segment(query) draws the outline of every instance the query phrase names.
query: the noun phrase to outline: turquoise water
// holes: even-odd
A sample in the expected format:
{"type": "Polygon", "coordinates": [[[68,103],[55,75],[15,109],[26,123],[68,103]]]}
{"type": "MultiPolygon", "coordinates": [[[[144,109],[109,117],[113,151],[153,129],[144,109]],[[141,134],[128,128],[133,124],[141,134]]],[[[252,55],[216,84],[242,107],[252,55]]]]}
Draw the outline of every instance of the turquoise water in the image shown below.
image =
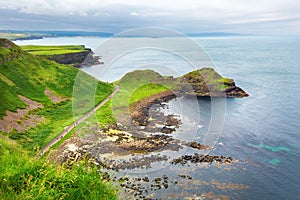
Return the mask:
{"type": "MultiPolygon", "coordinates": [[[[231,170],[226,170],[215,167],[205,168],[196,168],[188,172],[197,179],[210,182],[216,180],[220,182],[242,184],[248,186],[248,189],[238,190],[229,189],[225,190],[214,187],[190,185],[190,189],[171,187],[166,191],[156,195],[165,199],[168,194],[175,191],[193,195],[212,191],[216,194],[229,196],[233,199],[298,199],[300,194],[300,175],[299,171],[300,161],[300,135],[300,38],[296,37],[226,37],[222,38],[192,38],[196,43],[200,44],[211,59],[218,72],[224,76],[233,78],[238,85],[251,95],[246,99],[226,99],[226,111],[224,125],[213,154],[229,155],[236,159],[243,161],[231,170]]],[[[125,73],[134,69],[146,67],[152,62],[152,67],[168,75],[179,75],[194,68],[189,64],[172,53],[150,49],[146,49],[138,51],[124,55],[103,74],[100,66],[89,67],[83,70],[103,80],[111,81],[120,77],[125,73]],[[158,61],[159,65],[155,65],[158,61]]],[[[28,41],[18,41],[17,44],[85,44],[90,47],[95,48],[106,40],[99,38],[47,38],[42,40],[28,41]]],[[[198,99],[199,112],[190,112],[186,115],[190,118],[200,118],[202,128],[199,134],[208,129],[211,114],[211,103],[209,99],[198,99]]],[[[153,174],[166,173],[170,174],[185,170],[182,166],[168,166],[158,172],[152,172],[153,174]]],[[[191,104],[189,99],[183,99],[180,103],[188,110],[191,104]]],[[[188,132],[183,129],[189,126],[184,124],[181,133],[178,137],[188,137],[188,132]]],[[[175,112],[178,102],[172,101],[169,108],[175,112]]],[[[188,53],[195,56],[195,60],[199,60],[192,49],[182,49],[188,53]]],[[[180,45],[174,48],[180,51],[180,45]]],[[[114,46],[114,48],[122,48],[122,46],[114,46]]],[[[136,41],[131,37],[131,42],[136,41]]],[[[102,55],[104,60],[106,55],[102,55]]]]}

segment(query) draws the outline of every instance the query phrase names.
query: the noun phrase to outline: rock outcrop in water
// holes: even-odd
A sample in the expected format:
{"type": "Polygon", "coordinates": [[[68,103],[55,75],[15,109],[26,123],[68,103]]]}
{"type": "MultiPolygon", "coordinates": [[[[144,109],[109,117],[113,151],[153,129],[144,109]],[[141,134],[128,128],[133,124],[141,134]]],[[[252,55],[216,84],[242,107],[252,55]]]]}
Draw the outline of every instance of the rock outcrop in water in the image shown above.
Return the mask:
{"type": "Polygon", "coordinates": [[[212,68],[201,68],[203,69],[196,70],[186,74],[181,77],[179,77],[177,81],[178,83],[177,87],[180,94],[187,95],[194,95],[200,97],[231,97],[240,98],[249,96],[245,91],[235,85],[234,79],[224,78],[219,74],[212,68]]]}

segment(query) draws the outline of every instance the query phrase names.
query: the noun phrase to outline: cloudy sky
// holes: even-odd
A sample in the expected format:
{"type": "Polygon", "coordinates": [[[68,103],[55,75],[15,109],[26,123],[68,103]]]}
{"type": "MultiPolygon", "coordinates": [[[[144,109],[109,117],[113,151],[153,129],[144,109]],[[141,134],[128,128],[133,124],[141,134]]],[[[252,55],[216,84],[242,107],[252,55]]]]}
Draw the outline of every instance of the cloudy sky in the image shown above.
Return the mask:
{"type": "Polygon", "coordinates": [[[300,2],[296,0],[148,0],[70,0],[0,0],[0,29],[19,30],[69,30],[100,31],[116,33],[128,29],[143,27],[160,27],[172,29],[186,33],[215,32],[229,32],[242,33],[265,34],[300,34],[300,2]]]}

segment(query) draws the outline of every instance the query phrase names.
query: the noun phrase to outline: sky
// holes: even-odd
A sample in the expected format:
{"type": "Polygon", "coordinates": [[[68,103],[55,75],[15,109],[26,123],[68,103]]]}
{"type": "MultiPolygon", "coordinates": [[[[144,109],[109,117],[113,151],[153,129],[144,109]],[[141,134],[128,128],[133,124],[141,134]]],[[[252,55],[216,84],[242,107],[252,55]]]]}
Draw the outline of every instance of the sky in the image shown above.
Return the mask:
{"type": "Polygon", "coordinates": [[[146,27],[158,27],[170,29],[186,33],[221,32],[226,32],[246,34],[276,34],[274,35],[291,34],[296,35],[300,34],[300,2],[296,0],[146,0],[53,0],[0,0],[0,29],[5,30],[67,30],[96,31],[116,33],[130,29],[146,27]]]}

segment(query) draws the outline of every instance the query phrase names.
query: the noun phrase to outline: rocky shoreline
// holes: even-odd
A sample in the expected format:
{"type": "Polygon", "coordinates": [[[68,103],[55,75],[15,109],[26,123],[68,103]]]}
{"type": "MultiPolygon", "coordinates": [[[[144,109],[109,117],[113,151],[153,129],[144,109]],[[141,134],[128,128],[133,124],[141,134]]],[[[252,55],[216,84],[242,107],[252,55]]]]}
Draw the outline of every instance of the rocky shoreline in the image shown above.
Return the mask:
{"type": "MultiPolygon", "coordinates": [[[[126,169],[131,170],[143,166],[145,170],[151,168],[151,163],[156,162],[166,162],[170,159],[164,155],[148,156],[136,157],[137,154],[132,155],[130,159],[128,160],[119,159],[117,163],[115,163],[108,159],[100,161],[95,157],[83,139],[79,139],[71,138],[72,142],[65,144],[65,148],[62,154],[63,156],[61,161],[71,169],[72,165],[83,160],[86,160],[92,164],[100,167],[100,175],[104,180],[112,182],[120,186],[121,192],[125,192],[124,195],[131,199],[146,199],[150,200],[154,199],[155,193],[158,191],[166,190],[170,187],[182,187],[187,184],[193,184],[201,186],[207,186],[211,185],[222,190],[244,190],[248,188],[248,186],[244,185],[229,183],[224,183],[215,181],[207,182],[195,179],[192,175],[183,171],[176,176],[163,174],[162,176],[149,177],[148,175],[132,176],[124,175],[116,176],[114,171],[122,170],[126,169]]],[[[202,154],[195,153],[194,155],[184,155],[171,161],[170,164],[175,166],[179,164],[181,165],[192,164],[207,164],[212,166],[216,165],[231,165],[238,163],[231,157],[202,154]]],[[[215,198],[207,198],[211,200],[215,198]]]]}

